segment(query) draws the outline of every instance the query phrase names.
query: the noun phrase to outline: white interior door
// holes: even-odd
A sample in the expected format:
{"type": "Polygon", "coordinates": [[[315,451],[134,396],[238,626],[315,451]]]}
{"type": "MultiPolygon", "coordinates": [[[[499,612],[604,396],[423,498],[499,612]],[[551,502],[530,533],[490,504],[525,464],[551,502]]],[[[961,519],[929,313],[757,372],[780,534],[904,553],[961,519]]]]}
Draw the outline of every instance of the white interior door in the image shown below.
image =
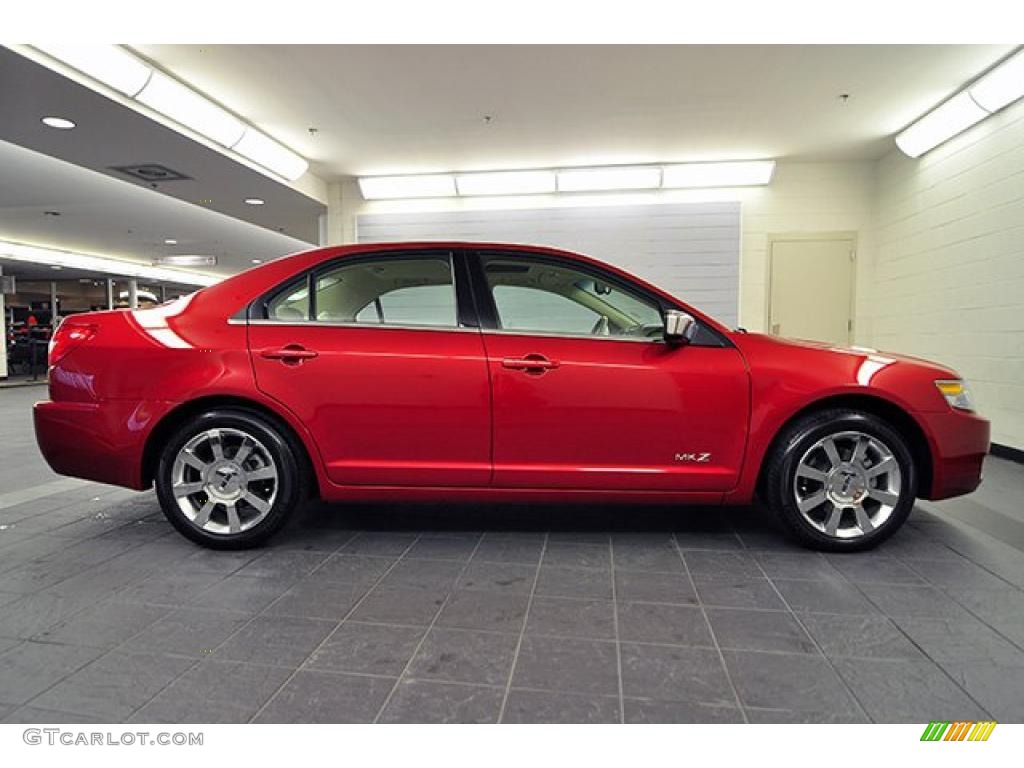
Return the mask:
{"type": "Polygon", "coordinates": [[[854,243],[849,239],[773,240],[771,246],[771,274],[770,278],[769,331],[774,335],[844,344],[850,343],[852,330],[853,259],[854,243]]]}

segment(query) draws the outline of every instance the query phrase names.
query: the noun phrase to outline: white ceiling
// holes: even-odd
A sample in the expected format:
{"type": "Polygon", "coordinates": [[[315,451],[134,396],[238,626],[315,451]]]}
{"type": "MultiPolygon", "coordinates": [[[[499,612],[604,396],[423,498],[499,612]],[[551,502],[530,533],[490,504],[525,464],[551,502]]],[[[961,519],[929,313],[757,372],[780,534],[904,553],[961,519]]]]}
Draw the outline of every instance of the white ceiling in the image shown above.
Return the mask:
{"type": "MultiPolygon", "coordinates": [[[[326,210],[324,203],[187,137],[138,112],[6,48],[0,47],[0,140],[11,142],[104,173],[137,186],[141,194],[154,194],[149,185],[118,172],[113,167],[145,163],[160,163],[190,178],[162,183],[154,191],[313,243],[318,241],[318,216],[326,210]],[[71,119],[78,124],[74,130],[55,130],[42,125],[40,118],[53,115],[71,119]],[[267,202],[262,206],[245,205],[245,197],[259,197],[267,202]]],[[[0,187],[9,182],[0,174],[0,187]]]]}
{"type": "Polygon", "coordinates": [[[269,132],[313,161],[313,172],[328,179],[357,174],[762,157],[786,159],[877,158],[893,150],[891,135],[1013,50],[1009,45],[893,46],[518,46],[140,45],[134,49],[269,132]]]}
{"type": "Polygon", "coordinates": [[[269,259],[310,248],[308,243],[168,196],[141,189],[133,184],[6,142],[0,142],[0,239],[54,247],[148,263],[156,256],[176,254],[217,255],[218,267],[188,270],[230,275],[251,265],[251,258],[269,259]],[[166,238],[177,239],[178,245],[164,245],[166,238]],[[45,211],[59,211],[59,216],[45,215],[45,211]]]}

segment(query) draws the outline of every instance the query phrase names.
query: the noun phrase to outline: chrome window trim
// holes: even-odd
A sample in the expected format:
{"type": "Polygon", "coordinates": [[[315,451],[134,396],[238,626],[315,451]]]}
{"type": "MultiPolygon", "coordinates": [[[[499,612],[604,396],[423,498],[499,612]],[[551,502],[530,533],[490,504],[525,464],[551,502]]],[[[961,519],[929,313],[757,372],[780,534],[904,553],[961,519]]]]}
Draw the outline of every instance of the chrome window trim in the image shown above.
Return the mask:
{"type": "Polygon", "coordinates": [[[402,330],[410,330],[444,332],[470,332],[479,333],[481,329],[470,327],[442,326],[410,325],[372,323],[359,323],[343,321],[309,320],[299,321],[277,320],[254,318],[247,321],[239,319],[229,318],[227,322],[233,325],[252,325],[311,328],[320,327],[334,327],[355,329],[402,330]]]}
{"type": "Polygon", "coordinates": [[[230,318],[226,321],[230,325],[251,325],[289,327],[332,327],[371,330],[405,330],[447,332],[465,332],[512,336],[556,338],[610,342],[625,342],[664,345],[664,339],[657,339],[623,336],[599,336],[587,334],[565,334],[554,332],[549,332],[496,329],[485,329],[466,327],[434,326],[423,326],[369,323],[354,323],[342,321],[296,321],[261,319],[246,320],[230,318]]]}
{"type": "Polygon", "coordinates": [[[568,339],[610,342],[623,342],[664,345],[664,339],[644,337],[616,336],[609,336],[586,334],[571,334],[547,331],[531,331],[507,329],[483,329],[482,332],[486,335],[498,335],[568,339]]]}

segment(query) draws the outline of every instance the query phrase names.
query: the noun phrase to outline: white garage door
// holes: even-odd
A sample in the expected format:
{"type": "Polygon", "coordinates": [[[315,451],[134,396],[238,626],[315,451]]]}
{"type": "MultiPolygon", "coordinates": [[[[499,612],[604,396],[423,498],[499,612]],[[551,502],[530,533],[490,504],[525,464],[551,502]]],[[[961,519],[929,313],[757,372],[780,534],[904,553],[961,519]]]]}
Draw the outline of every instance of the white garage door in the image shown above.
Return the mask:
{"type": "Polygon", "coordinates": [[[432,240],[483,241],[546,245],[590,255],[637,274],[727,324],[736,325],[738,314],[739,280],[740,212],[738,201],[709,203],[475,211],[365,214],[357,218],[358,241],[362,243],[432,240]]]}

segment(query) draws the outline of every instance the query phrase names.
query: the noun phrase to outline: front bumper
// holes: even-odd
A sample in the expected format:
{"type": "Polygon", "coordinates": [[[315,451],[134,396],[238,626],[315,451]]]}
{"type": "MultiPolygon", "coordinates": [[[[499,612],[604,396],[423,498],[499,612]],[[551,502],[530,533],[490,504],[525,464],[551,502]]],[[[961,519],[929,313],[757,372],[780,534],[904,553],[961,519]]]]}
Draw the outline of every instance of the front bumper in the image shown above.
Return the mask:
{"type": "Polygon", "coordinates": [[[146,440],[153,426],[172,406],[166,403],[108,400],[99,402],[40,401],[33,408],[36,439],[43,456],[51,468],[59,474],[141,490],[147,486],[142,479],[142,466],[146,440]]]}
{"type": "Polygon", "coordinates": [[[932,475],[930,488],[920,490],[919,495],[930,500],[939,500],[967,494],[975,490],[981,482],[983,461],[990,448],[990,425],[987,420],[973,413],[950,410],[946,412],[917,414],[925,427],[932,455],[932,475]]]}

